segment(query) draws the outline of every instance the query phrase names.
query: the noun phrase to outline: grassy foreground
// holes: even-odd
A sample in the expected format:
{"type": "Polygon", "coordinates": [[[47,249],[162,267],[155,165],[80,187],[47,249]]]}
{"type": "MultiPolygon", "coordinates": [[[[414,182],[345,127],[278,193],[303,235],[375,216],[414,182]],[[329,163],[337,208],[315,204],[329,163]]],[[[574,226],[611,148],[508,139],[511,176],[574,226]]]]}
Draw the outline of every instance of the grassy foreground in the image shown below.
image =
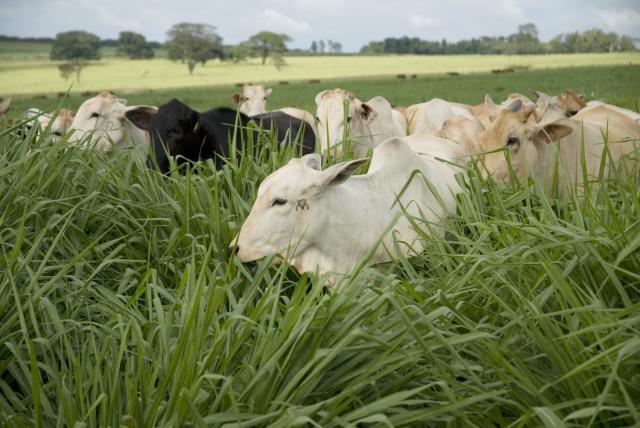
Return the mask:
{"type": "Polygon", "coordinates": [[[284,265],[273,267],[265,260],[254,271],[225,256],[225,249],[248,212],[261,179],[295,155],[289,151],[233,163],[217,171],[209,161],[193,172],[164,177],[119,155],[110,158],[33,141],[33,135],[4,125],[0,132],[0,426],[277,426],[477,426],[545,426],[549,427],[622,426],[639,425],[640,367],[640,177],[622,173],[582,200],[562,201],[546,198],[534,181],[502,190],[488,187],[472,171],[455,215],[449,219],[447,239],[431,238],[422,256],[358,271],[340,294],[325,293],[322,279],[296,275],[284,265]]]}
{"type": "Polygon", "coordinates": [[[193,75],[189,75],[186,65],[160,58],[149,60],[132,60],[117,58],[105,58],[87,67],[82,73],[80,82],[66,81],[60,78],[56,63],[45,59],[4,59],[0,65],[0,94],[5,95],[58,93],[66,91],[72,83],[74,91],[99,91],[107,88],[116,91],[142,91],[159,88],[199,88],[216,85],[231,85],[244,82],[267,83],[282,81],[307,81],[311,79],[353,79],[365,77],[407,75],[415,74],[421,76],[453,72],[463,74],[477,73],[509,67],[526,67],[537,69],[640,64],[640,52],[608,54],[583,54],[520,56],[490,56],[472,55],[450,56],[356,56],[286,57],[287,65],[279,71],[272,65],[263,65],[257,60],[236,64],[211,60],[203,67],[197,66],[193,75]]]}

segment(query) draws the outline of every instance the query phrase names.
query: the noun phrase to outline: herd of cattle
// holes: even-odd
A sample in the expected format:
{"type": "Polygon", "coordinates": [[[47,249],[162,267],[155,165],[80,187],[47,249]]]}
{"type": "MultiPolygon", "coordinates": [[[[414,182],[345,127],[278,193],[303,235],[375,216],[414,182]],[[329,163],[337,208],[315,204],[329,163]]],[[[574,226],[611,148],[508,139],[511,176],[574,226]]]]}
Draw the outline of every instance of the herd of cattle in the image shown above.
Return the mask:
{"type": "Polygon", "coordinates": [[[632,173],[639,171],[640,113],[597,101],[588,102],[568,89],[556,96],[534,91],[536,102],[515,93],[498,105],[487,95],[480,105],[468,105],[437,99],[403,108],[393,106],[381,95],[365,102],[343,89],[325,90],[316,95],[316,115],[293,107],[268,112],[265,105],[272,90],[261,86],[245,86],[242,93],[232,96],[239,109],[217,108],[201,113],[175,99],[159,107],[130,105],[106,91],[84,102],[76,113],[63,109],[49,115],[33,109],[27,113],[32,124],[49,129],[52,140],[102,151],[125,150],[164,172],[170,168],[169,156],[175,156],[178,163],[212,157],[219,166],[251,131],[256,142],[260,128],[271,130],[280,144],[301,144],[302,157],[293,159],[265,179],[259,187],[255,204],[229,249],[241,262],[252,262],[271,255],[282,255],[298,272],[332,273],[331,277],[351,272],[368,253],[370,265],[421,252],[427,235],[443,235],[446,215],[456,210],[456,194],[462,190],[456,175],[465,173],[468,160],[477,160],[483,174],[497,184],[507,184],[513,179],[536,178],[548,192],[566,194],[578,190],[601,173],[608,175],[614,163],[622,164],[632,173]],[[347,145],[360,159],[339,163],[322,171],[321,156],[340,155],[347,145]],[[357,169],[370,161],[367,174],[351,176],[357,169]]]}

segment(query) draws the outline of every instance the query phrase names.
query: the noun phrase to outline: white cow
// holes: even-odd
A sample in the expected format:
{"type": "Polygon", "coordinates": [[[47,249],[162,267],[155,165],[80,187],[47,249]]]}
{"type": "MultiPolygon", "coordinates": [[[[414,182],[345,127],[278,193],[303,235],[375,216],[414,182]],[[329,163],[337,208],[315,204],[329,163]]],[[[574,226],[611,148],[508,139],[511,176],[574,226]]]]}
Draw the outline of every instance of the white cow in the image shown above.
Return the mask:
{"type": "MultiPolygon", "coordinates": [[[[585,178],[591,180],[598,176],[605,147],[605,135],[608,142],[609,160],[617,161],[634,150],[640,137],[640,127],[636,122],[624,115],[601,107],[602,111],[593,110],[575,115],[574,119],[560,118],[553,121],[538,123],[534,117],[534,109],[523,109],[521,101],[516,101],[506,109],[501,111],[488,128],[482,133],[477,148],[483,162],[485,175],[490,175],[499,183],[505,184],[511,181],[512,171],[519,180],[529,177],[534,177],[544,184],[546,190],[551,193],[557,180],[559,190],[563,193],[570,192],[577,183],[578,194],[582,192],[585,178]],[[583,170],[583,158],[587,170],[583,170]]],[[[630,157],[625,160],[630,171],[638,170],[638,160],[630,157]]],[[[609,174],[609,161],[603,164],[605,177],[609,174]]]]}
{"type": "Polygon", "coordinates": [[[35,124],[36,120],[42,130],[49,128],[49,134],[51,139],[55,144],[61,141],[66,133],[71,127],[71,125],[75,117],[75,113],[69,109],[61,108],[57,112],[45,113],[40,110],[32,108],[25,113],[25,118],[32,120],[27,124],[35,124]]]}
{"type": "Polygon", "coordinates": [[[85,101],[79,108],[71,125],[72,133],[68,141],[72,144],[84,147],[91,147],[106,153],[111,153],[116,146],[121,150],[134,151],[141,160],[146,159],[149,148],[149,137],[147,133],[135,126],[130,119],[134,119],[133,115],[148,114],[153,114],[157,113],[157,108],[149,106],[127,106],[119,99],[106,90],[98,95],[85,101]]]}
{"type": "Polygon", "coordinates": [[[447,119],[441,128],[436,132],[436,136],[445,139],[455,141],[463,145],[468,152],[474,152],[476,144],[485,129],[477,118],[472,119],[462,116],[457,116],[453,118],[447,119]]]}
{"type": "Polygon", "coordinates": [[[392,137],[406,135],[406,123],[399,112],[393,110],[390,104],[385,98],[378,96],[373,98],[365,103],[356,98],[351,92],[339,88],[332,90],[326,90],[319,93],[315,99],[317,107],[316,118],[320,143],[320,151],[323,155],[328,152],[335,156],[343,152],[343,142],[347,137],[351,143],[352,151],[357,155],[362,156],[366,154],[369,149],[392,137]]]}
{"type": "Polygon", "coordinates": [[[272,94],[272,89],[268,88],[263,85],[243,85],[241,94],[236,93],[232,97],[235,103],[239,105],[239,110],[244,114],[251,116],[268,112],[266,109],[267,98],[272,94]]]}
{"type": "Polygon", "coordinates": [[[545,93],[538,91],[531,91],[538,97],[535,106],[535,113],[539,122],[547,122],[566,117],[573,117],[586,106],[584,95],[577,95],[569,90],[563,90],[559,96],[551,96],[545,93]]]}
{"type": "Polygon", "coordinates": [[[472,120],[476,119],[469,107],[461,104],[453,103],[437,98],[430,100],[430,101],[409,106],[404,112],[404,116],[408,124],[408,134],[435,134],[444,124],[446,120],[458,116],[462,116],[472,120]]]}
{"type": "MultiPolygon", "coordinates": [[[[242,94],[234,94],[231,99],[238,105],[241,112],[249,116],[253,116],[265,113],[269,110],[266,109],[267,98],[272,94],[272,89],[268,88],[263,85],[244,85],[242,94]]],[[[286,107],[274,111],[281,111],[290,116],[306,122],[312,127],[315,135],[317,135],[317,131],[314,116],[310,113],[301,109],[293,107],[286,107]]]]}
{"type": "Polygon", "coordinates": [[[640,113],[613,105],[605,103],[601,101],[591,101],[586,104],[586,107],[579,111],[582,113],[602,106],[620,113],[627,116],[633,120],[640,124],[640,113]]]}
{"type": "Polygon", "coordinates": [[[461,190],[454,176],[460,169],[435,157],[454,162],[463,150],[456,143],[431,137],[437,141],[432,143],[417,136],[390,138],[374,149],[367,175],[351,175],[369,159],[361,159],[343,162],[321,171],[321,157],[315,153],[293,160],[267,177],[260,185],[256,200],[249,215],[231,245],[241,262],[255,261],[271,255],[281,255],[299,272],[331,273],[331,279],[350,273],[382,237],[382,245],[377,247],[368,263],[373,264],[396,258],[399,254],[410,255],[419,253],[424,247],[423,237],[432,233],[442,235],[445,215],[456,210],[455,194],[461,190]],[[415,231],[403,210],[413,217],[423,235],[415,231]],[[442,205],[426,184],[425,180],[431,183],[441,199],[442,205]],[[412,178],[414,170],[420,173],[412,178]]]}

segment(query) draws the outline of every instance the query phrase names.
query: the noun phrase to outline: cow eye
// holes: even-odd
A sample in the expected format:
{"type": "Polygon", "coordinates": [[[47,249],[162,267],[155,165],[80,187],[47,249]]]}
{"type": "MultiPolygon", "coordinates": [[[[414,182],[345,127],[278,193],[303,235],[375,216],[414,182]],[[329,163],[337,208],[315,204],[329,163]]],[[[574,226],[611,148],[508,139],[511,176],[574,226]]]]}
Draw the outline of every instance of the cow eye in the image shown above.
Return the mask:
{"type": "Polygon", "coordinates": [[[63,131],[57,130],[53,132],[53,135],[58,136],[62,136],[63,133],[61,132],[63,131]]]}
{"type": "Polygon", "coordinates": [[[92,113],[90,117],[93,118],[99,118],[100,114],[97,112],[93,112],[95,113],[92,113]]]}
{"type": "Polygon", "coordinates": [[[571,110],[567,112],[566,116],[569,117],[575,116],[575,115],[579,112],[575,110],[571,110]]]}
{"type": "Polygon", "coordinates": [[[509,137],[509,138],[507,141],[506,146],[509,147],[515,146],[519,144],[520,144],[520,140],[516,137],[509,137]]]}
{"type": "Polygon", "coordinates": [[[272,207],[277,206],[285,205],[288,202],[284,199],[277,198],[279,199],[275,199],[272,203],[272,207]]]}
{"type": "Polygon", "coordinates": [[[315,120],[318,124],[320,121],[319,117],[316,116],[315,119],[315,120]]]}
{"type": "Polygon", "coordinates": [[[347,117],[347,122],[350,123],[352,119],[351,117],[347,117]]]}

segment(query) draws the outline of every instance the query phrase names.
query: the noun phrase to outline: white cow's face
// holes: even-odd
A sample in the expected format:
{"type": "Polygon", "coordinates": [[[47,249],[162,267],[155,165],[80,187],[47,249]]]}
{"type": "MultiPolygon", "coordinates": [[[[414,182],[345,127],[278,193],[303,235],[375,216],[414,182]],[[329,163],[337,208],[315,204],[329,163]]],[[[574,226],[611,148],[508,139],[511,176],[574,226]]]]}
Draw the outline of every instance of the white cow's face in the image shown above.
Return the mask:
{"type": "Polygon", "coordinates": [[[69,139],[69,143],[95,148],[106,153],[112,151],[114,146],[121,146],[131,131],[140,132],[127,118],[127,113],[133,113],[142,109],[156,110],[155,108],[142,106],[126,106],[125,101],[117,98],[105,90],[97,96],[89,99],[81,105],[71,125],[73,132],[69,139]]]}
{"type": "MultiPolygon", "coordinates": [[[[320,164],[320,155],[312,154],[299,159],[292,159],[288,164],[274,172],[263,181],[259,187],[257,197],[250,213],[232,244],[236,249],[239,260],[243,262],[255,261],[270,255],[281,255],[290,260],[302,254],[311,247],[318,245],[324,239],[329,239],[327,232],[331,226],[331,216],[340,214],[332,209],[335,201],[327,200],[325,191],[328,187],[339,185],[348,179],[355,170],[367,160],[363,159],[341,163],[322,171],[320,164]]],[[[341,201],[343,208],[347,205],[350,201],[341,201]]]]}
{"type": "Polygon", "coordinates": [[[240,111],[249,116],[265,113],[266,109],[267,98],[271,95],[273,89],[260,85],[244,85],[242,95],[238,94],[234,95],[233,99],[240,105],[240,111]]]}
{"type": "Polygon", "coordinates": [[[55,113],[48,114],[39,116],[38,119],[40,125],[44,130],[51,123],[50,131],[51,139],[55,144],[61,141],[66,133],[70,128],[76,114],[70,110],[63,108],[59,110],[52,124],[51,121],[55,113]]]}
{"type": "Polygon", "coordinates": [[[358,100],[349,92],[339,89],[329,91],[323,91],[316,96],[316,103],[317,107],[316,118],[321,154],[329,152],[334,156],[340,155],[344,149],[342,143],[348,135],[352,145],[355,149],[359,144],[359,139],[370,135],[367,127],[375,117],[376,113],[369,105],[358,100]]]}
{"type": "Polygon", "coordinates": [[[541,154],[544,146],[565,137],[574,130],[561,120],[537,124],[533,114],[533,108],[521,110],[521,101],[517,101],[510,106],[500,112],[488,128],[481,134],[478,149],[481,154],[483,172],[485,176],[490,176],[499,184],[509,184],[511,180],[511,170],[519,181],[532,175],[538,167],[544,167],[541,154]]]}

